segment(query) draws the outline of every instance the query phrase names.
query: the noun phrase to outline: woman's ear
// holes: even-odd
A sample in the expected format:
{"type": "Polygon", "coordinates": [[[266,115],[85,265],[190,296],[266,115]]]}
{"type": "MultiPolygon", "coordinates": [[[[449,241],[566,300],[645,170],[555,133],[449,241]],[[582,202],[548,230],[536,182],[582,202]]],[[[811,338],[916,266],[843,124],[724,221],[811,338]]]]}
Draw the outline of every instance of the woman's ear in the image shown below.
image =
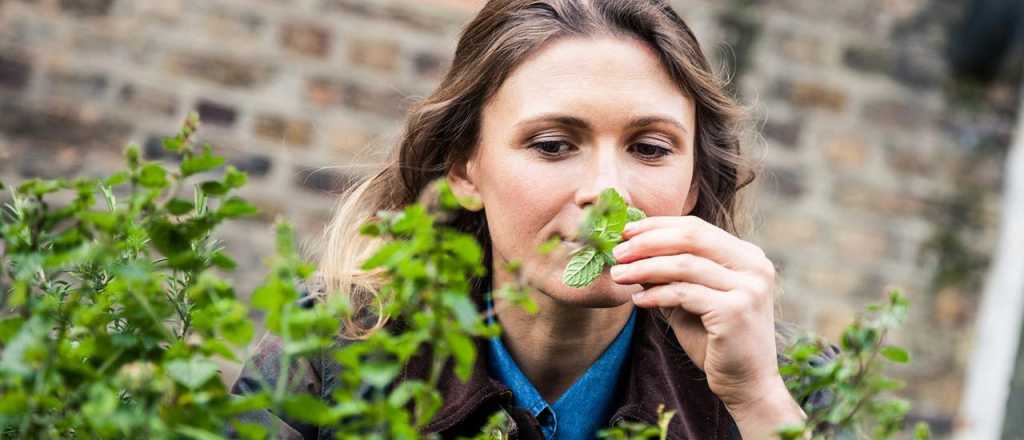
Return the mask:
{"type": "Polygon", "coordinates": [[[476,163],[471,159],[466,161],[458,162],[451,168],[446,176],[450,187],[460,204],[464,208],[471,211],[480,211],[483,207],[479,191],[476,185],[473,170],[476,163]]]}

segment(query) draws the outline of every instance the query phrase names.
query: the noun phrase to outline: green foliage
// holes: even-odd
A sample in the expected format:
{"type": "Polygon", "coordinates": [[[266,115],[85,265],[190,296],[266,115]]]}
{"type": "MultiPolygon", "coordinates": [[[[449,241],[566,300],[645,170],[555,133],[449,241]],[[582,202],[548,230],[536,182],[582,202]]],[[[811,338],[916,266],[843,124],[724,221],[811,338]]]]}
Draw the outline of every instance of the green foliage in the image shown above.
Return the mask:
{"type": "Polygon", "coordinates": [[[605,266],[613,266],[617,262],[611,252],[615,245],[622,241],[622,232],[626,223],[647,217],[642,210],[628,206],[623,198],[612,188],[606,188],[601,194],[597,203],[586,208],[584,214],[584,219],[580,227],[579,236],[583,246],[574,251],[563,273],[563,283],[568,286],[578,288],[587,286],[599,277],[605,266]]]}
{"type": "MultiPolygon", "coordinates": [[[[816,362],[823,348],[823,342],[812,336],[804,337],[785,351],[788,362],[781,365],[780,369],[793,396],[800,401],[806,401],[813,395],[826,398],[825,402],[808,401],[803,407],[808,416],[804,424],[784,427],[778,433],[782,439],[800,439],[813,434],[813,438],[861,438],[886,439],[904,429],[904,419],[910,408],[908,401],[886,395],[903,387],[904,383],[884,375],[885,362],[904,364],[910,362],[910,355],[901,347],[886,344],[885,339],[889,331],[904,323],[909,305],[905,297],[899,291],[892,291],[886,303],[869,305],[867,313],[859,316],[842,333],[840,354],[827,363],[816,362]]],[[[918,424],[915,428],[915,438],[924,439],[929,437],[927,425],[918,424]]]]}
{"type": "MultiPolygon", "coordinates": [[[[237,265],[211,234],[223,222],[257,213],[255,207],[233,193],[246,184],[246,174],[228,166],[206,146],[197,151],[191,139],[199,126],[198,116],[190,115],[177,135],[164,140],[164,148],[181,159],[175,170],[143,159],[136,144],[125,148],[126,169],[103,179],[31,180],[9,189],[13,198],[0,214],[0,438],[178,438],[217,439],[229,424],[243,439],[267,439],[276,427],[239,422],[238,414],[265,410],[313,425],[334,428],[338,438],[413,439],[443,404],[436,387],[442,368],[450,362],[459,379],[467,380],[478,357],[474,338],[498,336],[499,325],[486,323],[469,294],[473,280],[487,275],[478,241],[446,223],[458,209],[479,207],[477,201],[456,198],[444,180],[434,181],[417,202],[397,211],[380,211],[360,228],[362,234],[381,239],[382,245],[363,264],[364,269],[378,271],[385,277],[373,314],[384,314],[405,324],[395,332],[387,327],[361,340],[337,343],[341,323],[359,316],[343,294],[302,300],[300,287],[315,270],[296,253],[293,228],[280,221],[276,226],[276,252],[268,258],[266,279],[251,294],[251,307],[263,314],[268,331],[283,341],[278,378],[246,396],[232,396],[218,376],[218,361],[241,361],[235,355],[250,344],[254,333],[249,304],[237,300],[232,282],[220,276],[237,265]],[[330,402],[291,389],[296,359],[325,352],[342,366],[330,402]],[[420,353],[429,353],[428,377],[396,381],[404,365],[420,353]],[[56,193],[70,193],[70,203],[53,203],[56,193]]],[[[876,399],[879,392],[897,388],[896,383],[877,374],[876,361],[909,362],[909,355],[899,347],[881,344],[887,330],[897,325],[906,311],[906,302],[896,295],[886,308],[875,309],[878,319],[856,321],[843,337],[844,354],[833,364],[809,366],[816,349],[812,344],[798,344],[789,354],[796,361],[783,367],[795,396],[806,396],[818,390],[837,390],[837,398],[822,408],[810,409],[807,426],[833,422],[839,428],[862,426],[881,437],[898,428],[909,405],[902,401],[876,399]]],[[[579,236],[585,246],[573,258],[587,261],[567,276],[567,284],[587,285],[613,260],[610,255],[627,221],[644,217],[610,188],[586,214],[579,236]]],[[[657,427],[624,421],[598,434],[611,439],[665,439],[673,412],[659,408],[657,427]]],[[[503,267],[517,282],[506,284],[491,293],[531,312],[537,311],[519,261],[503,267]]],[[[474,439],[507,438],[508,415],[496,412],[474,439]]],[[[787,427],[783,438],[797,438],[807,427],[787,427]]],[[[537,250],[551,252],[561,240],[553,238],[537,250]]],[[[927,438],[927,426],[920,426],[917,438],[927,438]]]]}

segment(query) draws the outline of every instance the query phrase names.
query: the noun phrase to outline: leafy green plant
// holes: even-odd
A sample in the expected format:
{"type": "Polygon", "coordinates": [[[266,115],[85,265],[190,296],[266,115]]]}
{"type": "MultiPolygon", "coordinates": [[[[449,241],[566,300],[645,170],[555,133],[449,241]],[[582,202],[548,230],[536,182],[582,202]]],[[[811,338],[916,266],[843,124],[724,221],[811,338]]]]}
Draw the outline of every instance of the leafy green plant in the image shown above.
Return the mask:
{"type": "Polygon", "coordinates": [[[572,256],[563,273],[563,283],[571,287],[586,287],[599,277],[605,266],[615,265],[616,261],[612,254],[612,249],[622,241],[622,231],[627,221],[634,221],[647,217],[641,209],[628,206],[623,198],[612,187],[603,190],[596,204],[589,206],[584,210],[584,219],[579,231],[579,240],[584,245],[572,252],[572,256]]]}
{"type": "MultiPolygon", "coordinates": [[[[905,321],[909,305],[907,299],[898,291],[892,291],[885,303],[871,305],[844,330],[841,340],[841,351],[832,361],[824,363],[819,362],[824,342],[813,336],[804,336],[785,351],[788,362],[779,367],[793,396],[800,401],[808,401],[804,408],[808,416],[805,423],[780,429],[779,434],[782,439],[798,439],[813,434],[813,438],[862,438],[885,439],[902,430],[905,417],[911,407],[907,400],[886,396],[888,392],[901,389],[905,384],[884,374],[886,363],[909,363],[910,356],[905,349],[885,342],[887,334],[905,321]],[[825,402],[814,402],[813,396],[825,402]]],[[[927,425],[922,422],[915,427],[914,436],[917,440],[931,437],[927,425]]]]}
{"type": "MultiPolygon", "coordinates": [[[[501,328],[484,320],[469,297],[471,278],[486,275],[478,242],[446,224],[455,211],[474,202],[455,198],[443,179],[433,183],[416,202],[398,211],[380,211],[360,231],[383,242],[362,268],[382,274],[376,314],[384,314],[405,324],[394,330],[387,327],[362,340],[337,343],[341,322],[366,310],[355,310],[344,295],[329,295],[317,302],[302,296],[302,287],[315,270],[296,253],[293,229],[281,220],[276,226],[276,249],[263,282],[251,293],[251,307],[263,313],[267,330],[283,342],[278,376],[250,394],[232,397],[218,376],[217,360],[236,361],[253,339],[250,304],[238,300],[232,282],[223,276],[237,265],[212,234],[223,222],[257,213],[255,207],[234,193],[246,183],[247,175],[228,165],[207,145],[194,145],[198,116],[190,115],[177,135],[164,140],[164,148],[180,160],[175,168],[142,159],[136,145],[125,149],[126,169],[103,179],[30,180],[10,189],[11,201],[0,214],[0,438],[219,438],[229,424],[244,439],[269,438],[275,427],[241,422],[238,415],[265,410],[334,431],[337,438],[414,439],[443,403],[436,386],[441,367],[452,360],[457,376],[466,380],[478,356],[472,338],[497,336],[501,328]],[[296,359],[323,352],[343,366],[330,402],[293,390],[296,359]],[[404,364],[419,353],[428,353],[431,367],[426,378],[395,381],[404,364]]],[[[856,321],[843,342],[848,349],[833,365],[805,367],[815,350],[799,344],[792,354],[797,363],[783,367],[793,379],[795,397],[825,389],[841,390],[840,396],[860,396],[862,402],[840,397],[809,413],[806,427],[787,427],[782,437],[793,438],[822,422],[871,426],[885,434],[898,426],[907,405],[876,403],[876,391],[894,388],[873,375],[877,358],[903,360],[905,352],[893,347],[872,348],[897,321],[887,317],[884,331],[872,321],[856,321]],[[886,408],[901,410],[883,419],[886,408]]],[[[644,217],[609,188],[587,212],[578,237],[584,249],[574,254],[566,284],[586,286],[603,271],[627,221],[644,217]]],[[[665,439],[673,411],[660,411],[657,427],[626,422],[602,431],[600,437],[618,439],[665,439]]],[[[521,282],[506,284],[492,293],[535,312],[519,262],[503,267],[521,282]]],[[[501,411],[490,418],[476,439],[506,437],[507,420],[501,411]]],[[[905,313],[906,303],[894,302],[890,308],[905,313]]],[[[550,252],[558,239],[541,246],[540,252],[550,252]]]]}

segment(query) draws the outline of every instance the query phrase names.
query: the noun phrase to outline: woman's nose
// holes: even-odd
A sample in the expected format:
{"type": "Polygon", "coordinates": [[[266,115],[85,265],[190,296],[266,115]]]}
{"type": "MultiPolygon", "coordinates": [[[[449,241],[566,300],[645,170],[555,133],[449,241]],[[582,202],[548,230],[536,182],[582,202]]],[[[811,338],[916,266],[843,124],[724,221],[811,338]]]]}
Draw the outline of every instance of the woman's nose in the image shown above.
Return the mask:
{"type": "Polygon", "coordinates": [[[597,202],[602,191],[608,188],[613,188],[624,198],[627,204],[632,205],[625,179],[625,174],[612,149],[612,152],[595,154],[590,163],[591,172],[587,173],[587,177],[580,184],[576,192],[575,203],[582,208],[597,202]]]}

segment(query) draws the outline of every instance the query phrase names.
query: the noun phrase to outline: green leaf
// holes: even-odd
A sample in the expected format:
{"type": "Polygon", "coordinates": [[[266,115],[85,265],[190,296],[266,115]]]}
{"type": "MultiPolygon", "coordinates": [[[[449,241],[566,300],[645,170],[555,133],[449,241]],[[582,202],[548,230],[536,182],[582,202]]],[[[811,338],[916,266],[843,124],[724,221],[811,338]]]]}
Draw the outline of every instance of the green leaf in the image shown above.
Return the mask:
{"type": "Polygon", "coordinates": [[[196,389],[200,387],[218,374],[217,364],[199,356],[194,356],[188,360],[176,359],[165,364],[165,368],[169,376],[178,383],[190,389],[196,389]]]}
{"type": "Polygon", "coordinates": [[[236,167],[229,165],[226,170],[224,179],[223,180],[224,185],[232,189],[236,189],[245,185],[247,181],[247,173],[238,170],[236,167]]]}
{"type": "Polygon", "coordinates": [[[563,281],[567,286],[579,288],[588,285],[601,275],[604,261],[595,248],[589,247],[583,248],[572,257],[563,274],[563,281]]]}
{"type": "Polygon", "coordinates": [[[445,339],[451,349],[456,361],[455,371],[458,378],[463,382],[467,382],[472,372],[472,368],[476,358],[476,349],[472,341],[466,334],[456,331],[447,331],[445,334],[445,339]]]}
{"type": "Polygon", "coordinates": [[[197,440],[225,440],[225,438],[219,435],[206,430],[189,426],[179,426],[175,429],[178,433],[190,438],[197,440]]]}
{"type": "Polygon", "coordinates": [[[631,206],[627,208],[627,218],[629,222],[637,221],[646,218],[646,214],[641,210],[637,208],[631,206]]]}
{"type": "Polygon", "coordinates": [[[200,186],[201,189],[205,194],[213,196],[221,196],[225,194],[230,190],[222,183],[218,181],[207,181],[201,183],[200,186]]]}
{"type": "Polygon", "coordinates": [[[255,423],[241,422],[233,419],[232,424],[236,431],[243,440],[265,440],[268,436],[268,430],[263,426],[255,423]]]}
{"type": "Polygon", "coordinates": [[[220,166],[224,163],[224,158],[218,156],[212,155],[210,146],[205,144],[202,154],[191,156],[182,161],[181,166],[181,171],[183,176],[190,176],[199,173],[213,170],[220,166]]]}
{"type": "Polygon", "coordinates": [[[139,176],[139,182],[143,187],[157,189],[165,188],[168,184],[166,174],[166,170],[160,165],[153,162],[142,167],[139,176]]]}
{"type": "Polygon", "coordinates": [[[177,198],[173,198],[167,202],[166,207],[169,212],[174,215],[182,215],[186,214],[190,212],[194,209],[194,204],[189,201],[177,198]]]}
{"type": "Polygon", "coordinates": [[[297,420],[317,425],[328,425],[334,422],[336,418],[332,413],[331,408],[322,400],[309,394],[301,393],[288,397],[283,403],[283,407],[286,414],[297,420]]]}
{"type": "Polygon", "coordinates": [[[885,346],[879,351],[883,356],[893,362],[900,363],[906,363],[910,361],[910,357],[907,351],[900,347],[892,346],[885,346]]]}
{"type": "Polygon", "coordinates": [[[222,218],[233,218],[245,216],[249,216],[257,214],[260,211],[253,205],[241,198],[236,196],[232,196],[223,202],[217,211],[217,215],[222,218]]]}

